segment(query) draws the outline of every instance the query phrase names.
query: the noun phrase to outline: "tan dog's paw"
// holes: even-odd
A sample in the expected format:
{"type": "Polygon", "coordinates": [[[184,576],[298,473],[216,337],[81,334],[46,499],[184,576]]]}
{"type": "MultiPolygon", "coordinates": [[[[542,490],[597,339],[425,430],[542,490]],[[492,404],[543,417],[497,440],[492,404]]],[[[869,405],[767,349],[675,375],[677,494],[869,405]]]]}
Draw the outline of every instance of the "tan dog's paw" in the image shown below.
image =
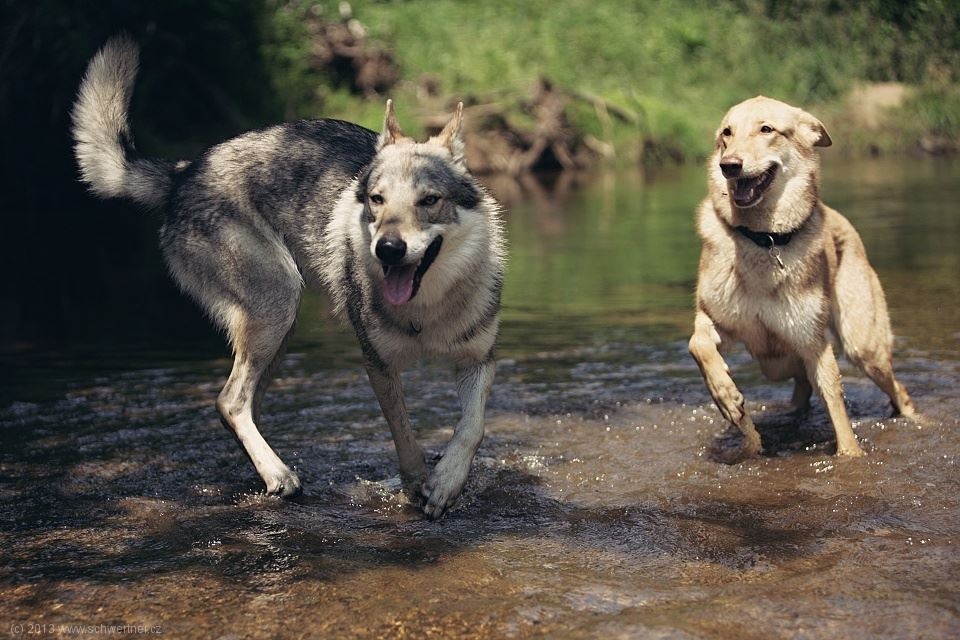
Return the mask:
{"type": "Polygon", "coordinates": [[[863,457],[867,455],[865,451],[858,445],[838,447],[836,454],[838,456],[853,458],[863,457]]]}
{"type": "Polygon", "coordinates": [[[746,414],[744,409],[745,399],[731,378],[727,376],[725,380],[707,380],[707,386],[717,406],[724,418],[739,426],[746,414]]]}
{"type": "Polygon", "coordinates": [[[740,423],[734,426],[738,428],[740,437],[731,429],[715,441],[710,454],[712,460],[725,464],[732,465],[737,464],[758,456],[762,453],[762,444],[760,436],[748,414],[744,415],[740,423]]]}

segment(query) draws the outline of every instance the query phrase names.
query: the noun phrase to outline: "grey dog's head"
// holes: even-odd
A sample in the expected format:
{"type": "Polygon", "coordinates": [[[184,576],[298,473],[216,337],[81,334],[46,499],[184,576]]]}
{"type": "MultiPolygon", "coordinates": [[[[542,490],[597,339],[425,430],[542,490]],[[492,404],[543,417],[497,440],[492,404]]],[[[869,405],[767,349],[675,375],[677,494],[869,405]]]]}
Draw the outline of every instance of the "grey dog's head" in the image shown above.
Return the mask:
{"type": "Polygon", "coordinates": [[[357,178],[356,197],[363,205],[363,220],[368,236],[370,253],[383,271],[383,296],[392,305],[404,305],[416,295],[426,274],[442,256],[447,231],[459,224],[462,211],[476,208],[482,198],[482,192],[466,169],[462,136],[463,104],[459,104],[452,118],[440,133],[421,144],[402,134],[393,109],[392,101],[388,99],[382,132],[379,138],[377,156],[357,178]]]}

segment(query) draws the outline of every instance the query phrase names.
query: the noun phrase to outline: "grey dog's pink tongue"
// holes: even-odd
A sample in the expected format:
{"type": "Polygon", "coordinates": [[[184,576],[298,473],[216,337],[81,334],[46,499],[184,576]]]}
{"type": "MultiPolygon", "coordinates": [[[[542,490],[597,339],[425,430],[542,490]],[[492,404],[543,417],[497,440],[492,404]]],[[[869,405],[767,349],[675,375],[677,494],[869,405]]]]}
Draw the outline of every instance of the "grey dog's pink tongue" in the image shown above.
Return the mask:
{"type": "Polygon", "coordinates": [[[411,265],[387,267],[383,283],[383,294],[389,304],[396,305],[401,305],[409,301],[413,294],[413,283],[417,265],[413,264],[411,265]]]}

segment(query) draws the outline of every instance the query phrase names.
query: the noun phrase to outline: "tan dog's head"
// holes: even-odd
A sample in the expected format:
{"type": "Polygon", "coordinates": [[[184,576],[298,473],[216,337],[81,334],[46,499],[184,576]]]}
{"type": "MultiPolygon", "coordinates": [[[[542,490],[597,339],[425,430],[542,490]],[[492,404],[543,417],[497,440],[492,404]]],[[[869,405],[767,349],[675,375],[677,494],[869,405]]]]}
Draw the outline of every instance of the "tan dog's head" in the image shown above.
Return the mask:
{"type": "Polygon", "coordinates": [[[767,207],[775,207],[783,196],[794,197],[800,194],[790,191],[798,189],[806,190],[815,185],[818,163],[814,147],[830,146],[832,141],[823,124],[808,112],[773,99],[758,96],[732,107],[724,117],[716,135],[716,149],[711,175],[715,184],[724,184],[723,193],[729,195],[730,204],[738,209],[750,209],[767,200],[767,207]]]}

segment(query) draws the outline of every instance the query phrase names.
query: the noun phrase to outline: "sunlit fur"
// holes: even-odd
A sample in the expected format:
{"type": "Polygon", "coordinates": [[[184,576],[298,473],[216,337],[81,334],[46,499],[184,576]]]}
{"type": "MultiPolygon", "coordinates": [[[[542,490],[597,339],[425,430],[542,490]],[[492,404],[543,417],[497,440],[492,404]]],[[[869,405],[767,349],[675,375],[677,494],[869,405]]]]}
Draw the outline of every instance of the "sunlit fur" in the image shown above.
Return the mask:
{"type": "Polygon", "coordinates": [[[805,409],[814,388],[820,393],[836,432],[839,454],[855,456],[862,454],[845,411],[834,345],[887,393],[896,411],[908,416],[914,413],[912,401],[893,374],[891,356],[893,339],[883,292],[857,232],[845,218],[819,200],[819,162],[815,148],[832,142],[822,123],[805,111],[768,98],[757,97],[735,106],[726,115],[717,131],[716,149],[708,168],[708,195],[698,208],[697,227],[703,243],[697,282],[697,312],[690,350],[721,413],[745,433],[745,456],[760,452],[760,439],[719,350],[740,341],[759,362],[764,375],[776,380],[794,378],[793,408],[805,409]],[[742,176],[758,176],[772,166],[778,167],[775,179],[757,204],[740,209],[733,200],[735,181],[724,176],[719,164],[732,158],[742,161],[742,176]],[[740,225],[756,233],[791,234],[788,243],[775,248],[780,260],[771,255],[770,246],[760,246],[737,230],[740,225]]]}

